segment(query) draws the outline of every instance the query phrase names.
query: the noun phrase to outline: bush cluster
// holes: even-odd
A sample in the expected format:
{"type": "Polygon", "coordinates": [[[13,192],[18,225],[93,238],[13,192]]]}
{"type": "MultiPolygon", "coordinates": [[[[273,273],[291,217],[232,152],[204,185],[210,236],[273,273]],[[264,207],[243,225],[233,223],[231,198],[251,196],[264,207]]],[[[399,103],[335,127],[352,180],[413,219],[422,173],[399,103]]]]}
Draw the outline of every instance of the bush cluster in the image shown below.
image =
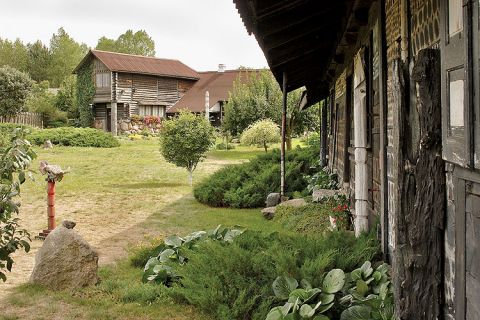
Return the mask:
{"type": "MultiPolygon", "coordinates": [[[[228,166],[218,171],[196,186],[194,190],[194,196],[200,202],[211,206],[219,207],[251,208],[264,206],[267,195],[272,192],[277,192],[280,188],[280,153],[277,149],[266,154],[260,155],[246,163],[228,166]]],[[[311,174],[312,167],[318,159],[318,149],[312,148],[303,148],[287,153],[286,158],[286,196],[292,196],[295,191],[301,191],[305,195],[308,193],[306,189],[308,184],[305,178],[306,175],[311,174]]]]}
{"type": "Polygon", "coordinates": [[[28,138],[33,144],[40,145],[45,144],[45,141],[50,140],[53,144],[66,146],[89,147],[103,147],[105,148],[118,147],[119,143],[117,139],[107,132],[91,128],[83,128],[64,127],[60,128],[38,130],[29,135],[28,138]]]}
{"type": "Polygon", "coordinates": [[[350,272],[367,260],[375,258],[380,250],[378,244],[371,234],[355,238],[351,233],[339,232],[332,232],[320,237],[301,235],[287,235],[276,233],[268,235],[252,231],[247,231],[228,244],[210,241],[200,243],[189,256],[189,263],[183,266],[172,265],[179,277],[178,283],[171,289],[170,293],[174,299],[187,302],[210,314],[216,319],[264,319],[271,308],[281,303],[272,290],[272,283],[279,275],[292,277],[298,279],[305,279],[315,287],[321,286],[326,272],[334,268],[340,268],[346,272],[350,272]]]}

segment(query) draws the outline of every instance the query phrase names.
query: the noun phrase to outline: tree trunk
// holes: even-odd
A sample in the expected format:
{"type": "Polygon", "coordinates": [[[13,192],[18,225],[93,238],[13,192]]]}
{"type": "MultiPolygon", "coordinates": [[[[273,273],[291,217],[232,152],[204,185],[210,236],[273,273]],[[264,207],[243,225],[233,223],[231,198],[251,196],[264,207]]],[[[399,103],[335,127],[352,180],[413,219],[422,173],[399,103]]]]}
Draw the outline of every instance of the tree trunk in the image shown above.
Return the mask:
{"type": "Polygon", "coordinates": [[[267,143],[265,142],[263,142],[264,149],[267,154],[267,150],[268,146],[267,148],[267,143]]]}
{"type": "MultiPolygon", "coordinates": [[[[398,169],[398,203],[395,217],[396,227],[396,251],[393,274],[395,289],[395,310],[398,320],[413,319],[432,320],[441,318],[443,295],[443,241],[445,205],[445,167],[442,158],[440,82],[440,56],[438,50],[427,49],[420,52],[412,72],[412,79],[417,83],[418,95],[416,109],[414,103],[397,106],[401,108],[399,120],[401,133],[398,169]]],[[[409,89],[399,72],[403,102],[409,100],[409,89]]],[[[414,90],[415,84],[411,82],[410,87],[414,90]]],[[[404,79],[408,80],[407,71],[404,79]]]]}
{"type": "Polygon", "coordinates": [[[189,185],[192,186],[193,186],[193,171],[190,169],[188,169],[189,177],[189,185]]]}

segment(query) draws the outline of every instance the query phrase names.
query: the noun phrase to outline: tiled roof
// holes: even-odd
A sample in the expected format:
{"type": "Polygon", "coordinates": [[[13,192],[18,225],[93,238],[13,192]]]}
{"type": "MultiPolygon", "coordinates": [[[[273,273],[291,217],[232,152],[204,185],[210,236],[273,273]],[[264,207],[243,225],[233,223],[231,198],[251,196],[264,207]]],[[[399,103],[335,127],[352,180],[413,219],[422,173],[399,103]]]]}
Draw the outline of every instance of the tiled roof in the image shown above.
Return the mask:
{"type": "Polygon", "coordinates": [[[258,71],[232,70],[228,70],[223,72],[213,71],[203,72],[199,72],[200,78],[188,92],[171,108],[166,113],[174,113],[184,109],[187,109],[193,112],[203,112],[205,109],[205,92],[208,90],[209,94],[210,108],[220,101],[228,101],[229,93],[233,88],[233,84],[238,77],[240,77],[241,81],[247,81],[251,74],[258,71]]]}

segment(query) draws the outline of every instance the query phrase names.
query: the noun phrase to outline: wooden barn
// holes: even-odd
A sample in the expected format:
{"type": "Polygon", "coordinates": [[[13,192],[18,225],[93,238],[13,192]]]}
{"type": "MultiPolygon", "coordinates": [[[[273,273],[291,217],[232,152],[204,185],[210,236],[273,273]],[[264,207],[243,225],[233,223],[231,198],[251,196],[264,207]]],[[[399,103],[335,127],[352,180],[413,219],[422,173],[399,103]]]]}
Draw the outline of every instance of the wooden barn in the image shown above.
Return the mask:
{"type": "Polygon", "coordinates": [[[370,230],[380,221],[379,232],[385,259],[392,264],[395,289],[395,311],[398,319],[480,319],[480,79],[479,2],[470,0],[345,0],[320,2],[312,0],[286,1],[233,0],[248,32],[254,34],[271,68],[285,95],[290,91],[305,86],[306,90],[303,108],[320,101],[323,105],[322,116],[322,162],[338,173],[350,198],[354,214],[356,234],[370,230]]]}
{"type": "Polygon", "coordinates": [[[195,83],[201,77],[196,71],[177,60],[164,59],[94,50],[90,50],[74,71],[75,74],[80,68],[93,67],[93,75],[95,87],[95,93],[92,104],[92,109],[94,116],[94,126],[116,134],[119,121],[123,119],[129,119],[131,115],[135,114],[143,116],[155,116],[164,117],[167,109],[174,105],[195,83]]]}
{"type": "Polygon", "coordinates": [[[228,100],[229,94],[232,90],[235,81],[245,82],[249,80],[250,75],[256,73],[258,70],[225,70],[223,65],[219,65],[218,71],[199,72],[199,79],[177,103],[171,108],[167,110],[167,115],[172,116],[182,110],[188,110],[197,113],[203,113],[208,110],[211,123],[215,126],[219,126],[222,121],[224,113],[224,105],[228,100]]]}

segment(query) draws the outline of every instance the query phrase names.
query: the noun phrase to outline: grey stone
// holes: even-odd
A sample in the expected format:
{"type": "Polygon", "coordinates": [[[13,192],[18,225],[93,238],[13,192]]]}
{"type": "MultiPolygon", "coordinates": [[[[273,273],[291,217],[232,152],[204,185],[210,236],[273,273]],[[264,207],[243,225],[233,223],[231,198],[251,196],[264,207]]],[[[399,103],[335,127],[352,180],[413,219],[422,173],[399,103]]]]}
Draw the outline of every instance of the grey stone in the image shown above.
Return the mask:
{"type": "Polygon", "coordinates": [[[279,206],[285,206],[298,207],[302,207],[307,205],[307,203],[303,198],[299,198],[297,199],[293,199],[285,201],[279,204],[279,206]]]}
{"type": "Polygon", "coordinates": [[[121,122],[120,125],[120,129],[121,131],[125,131],[129,130],[129,126],[128,123],[124,122],[121,122]]]}
{"type": "Polygon", "coordinates": [[[281,197],[280,198],[280,193],[271,193],[267,196],[266,203],[266,207],[273,207],[280,203],[281,197]]]}
{"type": "Polygon", "coordinates": [[[133,125],[132,130],[138,131],[139,130],[139,126],[137,125],[133,125]]]}
{"type": "Polygon", "coordinates": [[[53,145],[51,141],[50,140],[46,140],[44,143],[43,148],[46,149],[52,149],[53,147],[53,145]]]}
{"type": "Polygon", "coordinates": [[[64,220],[62,223],[63,226],[68,229],[73,229],[76,225],[76,223],[74,221],[64,220]]]}
{"type": "MultiPolygon", "coordinates": [[[[97,274],[98,266],[98,254],[75,230],[67,228],[63,225],[58,227],[47,236],[43,245],[36,254],[34,269],[29,280],[33,283],[40,284],[54,290],[76,290],[88,286],[97,284],[100,280],[97,274]]],[[[67,226],[72,226],[67,221],[67,226]]]]}
{"type": "Polygon", "coordinates": [[[261,211],[264,217],[268,220],[274,219],[273,218],[275,214],[276,208],[277,207],[268,207],[261,210],[261,211]]]}
{"type": "Polygon", "coordinates": [[[345,193],[343,190],[339,190],[321,189],[316,189],[318,190],[314,190],[312,194],[312,199],[315,203],[316,202],[320,201],[325,198],[331,197],[337,194],[345,195],[345,193]]]}

